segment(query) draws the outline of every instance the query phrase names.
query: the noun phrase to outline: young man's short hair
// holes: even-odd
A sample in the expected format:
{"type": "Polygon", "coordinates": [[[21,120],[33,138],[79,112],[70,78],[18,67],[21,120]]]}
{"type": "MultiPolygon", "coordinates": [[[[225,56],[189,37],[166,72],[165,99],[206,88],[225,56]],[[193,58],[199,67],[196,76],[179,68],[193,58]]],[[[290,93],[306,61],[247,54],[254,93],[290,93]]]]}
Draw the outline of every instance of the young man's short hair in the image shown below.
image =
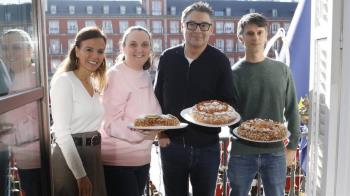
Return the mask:
{"type": "Polygon", "coordinates": [[[243,34],[244,29],[246,25],[250,24],[254,24],[258,26],[259,27],[263,27],[267,28],[267,21],[265,17],[261,14],[257,13],[251,13],[244,15],[239,21],[237,27],[237,36],[239,36],[243,34]]]}

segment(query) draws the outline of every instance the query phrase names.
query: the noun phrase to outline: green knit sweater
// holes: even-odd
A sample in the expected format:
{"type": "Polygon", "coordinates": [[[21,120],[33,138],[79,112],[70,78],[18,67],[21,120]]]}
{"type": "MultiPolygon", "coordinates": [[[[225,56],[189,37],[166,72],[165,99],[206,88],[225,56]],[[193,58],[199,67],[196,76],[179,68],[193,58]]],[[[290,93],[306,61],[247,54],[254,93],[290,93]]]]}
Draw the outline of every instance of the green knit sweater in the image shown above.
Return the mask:
{"type": "MultiPolygon", "coordinates": [[[[299,126],[300,124],[298,110],[298,104],[296,98],[295,88],[291,73],[287,65],[269,58],[265,58],[265,60],[258,63],[250,63],[244,60],[242,60],[236,63],[233,68],[234,94],[234,107],[241,116],[243,121],[256,118],[269,119],[276,121],[288,123],[288,130],[291,132],[290,141],[287,148],[292,149],[296,149],[300,133],[299,126]]],[[[282,152],[284,150],[284,146],[283,142],[271,143],[259,143],[249,142],[239,139],[234,138],[232,142],[232,148],[231,150],[233,154],[258,154],[282,152]]]]}

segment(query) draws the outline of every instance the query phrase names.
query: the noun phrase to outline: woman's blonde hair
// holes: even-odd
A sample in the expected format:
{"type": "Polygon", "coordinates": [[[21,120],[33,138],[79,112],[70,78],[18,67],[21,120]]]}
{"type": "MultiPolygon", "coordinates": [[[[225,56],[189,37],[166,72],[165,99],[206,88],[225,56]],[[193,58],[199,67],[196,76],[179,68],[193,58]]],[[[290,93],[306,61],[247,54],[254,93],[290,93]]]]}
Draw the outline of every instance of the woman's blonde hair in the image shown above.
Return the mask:
{"type": "MultiPolygon", "coordinates": [[[[151,42],[152,38],[151,33],[145,28],[141,26],[131,26],[125,31],[122,38],[119,43],[120,48],[125,47],[126,43],[126,40],[129,34],[134,31],[142,31],[146,33],[149,37],[151,50],[152,48],[152,44],[151,42]]],[[[148,59],[143,66],[143,70],[147,70],[151,67],[152,63],[152,51],[148,59]]],[[[125,59],[125,55],[121,49],[119,54],[116,60],[116,64],[118,64],[124,61],[125,59]]]]}
{"type": "MultiPolygon", "coordinates": [[[[52,80],[54,81],[61,73],[71,71],[78,69],[79,64],[79,60],[76,55],[76,52],[75,47],[80,48],[82,42],[89,39],[100,38],[102,38],[106,44],[107,36],[97,27],[85,27],[78,32],[75,38],[75,42],[73,46],[71,47],[67,56],[61,64],[57,71],[55,73],[52,80]]],[[[96,71],[92,73],[92,79],[93,86],[97,91],[101,93],[103,90],[106,84],[106,71],[107,67],[106,64],[106,60],[104,59],[102,63],[96,71]]]]}

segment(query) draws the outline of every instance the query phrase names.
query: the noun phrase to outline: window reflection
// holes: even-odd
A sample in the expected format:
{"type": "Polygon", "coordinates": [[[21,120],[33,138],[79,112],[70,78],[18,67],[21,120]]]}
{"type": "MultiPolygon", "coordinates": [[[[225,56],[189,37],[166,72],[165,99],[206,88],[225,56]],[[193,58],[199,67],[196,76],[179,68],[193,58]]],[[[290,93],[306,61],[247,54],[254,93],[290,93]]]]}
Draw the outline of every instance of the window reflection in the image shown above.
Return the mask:
{"type": "Polygon", "coordinates": [[[40,189],[41,185],[40,178],[40,166],[41,168],[40,159],[39,136],[38,107],[38,103],[30,103],[1,115],[0,118],[0,146],[2,146],[2,153],[0,153],[0,160],[2,165],[8,164],[12,164],[12,167],[17,167],[18,170],[15,170],[18,174],[21,190],[28,196],[40,195],[40,189]]]}
{"type": "Polygon", "coordinates": [[[19,29],[9,29],[2,34],[0,39],[1,51],[0,55],[1,59],[0,64],[0,72],[1,76],[0,83],[0,94],[3,95],[20,91],[32,88],[36,86],[36,74],[35,65],[33,61],[33,53],[34,49],[32,40],[28,33],[23,30],[19,29]]]}

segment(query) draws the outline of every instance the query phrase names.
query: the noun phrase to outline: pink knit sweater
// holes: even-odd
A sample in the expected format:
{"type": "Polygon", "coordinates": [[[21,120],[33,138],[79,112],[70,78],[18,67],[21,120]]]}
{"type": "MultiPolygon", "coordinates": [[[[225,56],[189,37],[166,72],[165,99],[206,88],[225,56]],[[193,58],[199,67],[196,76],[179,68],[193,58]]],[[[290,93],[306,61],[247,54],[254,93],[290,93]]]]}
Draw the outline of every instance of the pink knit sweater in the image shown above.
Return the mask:
{"type": "Polygon", "coordinates": [[[124,64],[120,64],[111,68],[108,73],[108,83],[106,88],[102,97],[102,102],[105,108],[105,116],[102,123],[101,133],[102,137],[102,159],[105,165],[120,166],[140,166],[150,163],[151,157],[151,149],[155,134],[147,136],[139,132],[130,130],[127,126],[133,122],[137,117],[143,114],[160,114],[161,110],[158,102],[154,94],[152,84],[148,72],[141,70],[139,71],[131,69],[124,64]]]}

